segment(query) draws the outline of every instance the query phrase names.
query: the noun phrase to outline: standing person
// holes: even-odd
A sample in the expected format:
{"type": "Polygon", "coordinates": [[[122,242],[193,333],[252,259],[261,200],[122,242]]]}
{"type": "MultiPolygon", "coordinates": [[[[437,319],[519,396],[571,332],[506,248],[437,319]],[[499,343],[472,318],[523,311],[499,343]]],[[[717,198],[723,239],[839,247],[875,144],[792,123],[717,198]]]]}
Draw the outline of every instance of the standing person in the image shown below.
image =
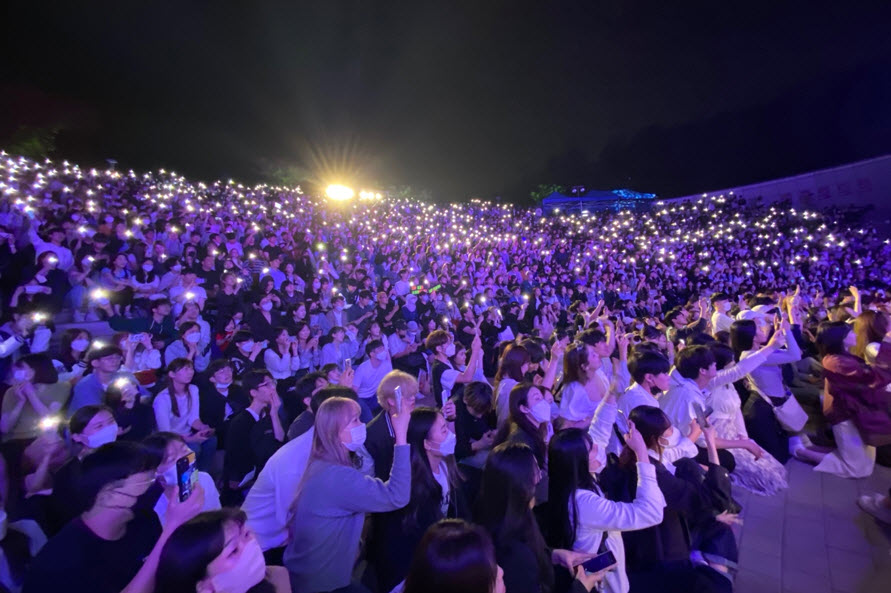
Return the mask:
{"type": "Polygon", "coordinates": [[[817,347],[822,357],[825,385],[823,404],[824,413],[832,428],[837,449],[828,455],[814,468],[819,471],[846,477],[860,478],[871,475],[875,464],[876,448],[865,443],[865,438],[873,434],[891,434],[891,418],[888,414],[888,397],[887,388],[891,380],[891,332],[886,333],[879,347],[874,364],[868,364],[862,359],[850,354],[849,350],[856,346],[856,336],[846,322],[822,322],[817,331],[817,347]]]}
{"type": "Polygon", "coordinates": [[[553,547],[592,554],[597,554],[610,550],[617,560],[617,567],[605,575],[603,590],[609,593],[628,593],[630,587],[625,566],[625,551],[621,532],[647,528],[662,522],[665,499],[657,484],[655,469],[651,462],[641,434],[631,425],[625,441],[636,457],[637,481],[636,495],[632,503],[613,502],[604,496],[594,476],[604,467],[602,452],[608,443],[615,414],[615,403],[605,397],[598,407],[589,432],[575,428],[559,431],[551,440],[549,446],[549,497],[548,510],[549,544],[553,547]]]}
{"type": "Polygon", "coordinates": [[[167,367],[168,386],[157,395],[152,404],[155,415],[156,425],[159,431],[171,432],[181,435],[189,446],[198,456],[198,467],[204,471],[209,471],[216,448],[216,440],[213,429],[200,420],[200,403],[198,387],[191,383],[194,376],[194,369],[191,362],[183,357],[172,361],[167,367]]]}
{"type": "Polygon", "coordinates": [[[403,507],[409,502],[411,481],[410,449],[407,443],[407,432],[410,416],[405,398],[402,409],[395,410],[392,419],[395,442],[392,468],[387,482],[369,478],[356,469],[358,460],[354,453],[365,441],[365,427],[359,420],[360,406],[352,400],[344,398],[331,398],[321,405],[317,414],[310,461],[293,508],[292,539],[284,553],[285,566],[290,570],[293,589],[302,592],[339,592],[364,591],[363,586],[351,584],[353,568],[358,556],[361,533],[366,513],[392,511],[403,507]]]}

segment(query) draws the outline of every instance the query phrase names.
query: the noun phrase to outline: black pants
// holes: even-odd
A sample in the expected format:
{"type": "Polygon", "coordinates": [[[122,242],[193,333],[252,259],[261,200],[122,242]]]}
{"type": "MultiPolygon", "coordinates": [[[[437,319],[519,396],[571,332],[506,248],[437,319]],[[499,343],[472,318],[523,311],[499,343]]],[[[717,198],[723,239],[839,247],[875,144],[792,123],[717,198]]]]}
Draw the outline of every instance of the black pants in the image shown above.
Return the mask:
{"type": "MultiPolygon", "coordinates": [[[[735,459],[729,450],[721,449],[717,451],[720,465],[728,471],[732,473],[734,471],[736,464],[735,459]]],[[[699,453],[694,459],[699,463],[704,465],[708,463],[708,451],[704,448],[698,447],[699,453]]]]}

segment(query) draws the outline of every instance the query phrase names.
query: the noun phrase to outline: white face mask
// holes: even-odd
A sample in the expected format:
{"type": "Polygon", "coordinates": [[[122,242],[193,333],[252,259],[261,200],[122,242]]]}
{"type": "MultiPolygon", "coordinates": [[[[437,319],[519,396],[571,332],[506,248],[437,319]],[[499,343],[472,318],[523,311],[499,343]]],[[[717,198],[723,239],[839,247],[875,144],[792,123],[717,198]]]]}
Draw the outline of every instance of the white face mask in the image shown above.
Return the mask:
{"type": "Polygon", "coordinates": [[[268,311],[272,310],[273,306],[273,303],[269,301],[265,302],[265,303],[261,304],[261,309],[268,312],[268,311]]]}
{"type": "Polygon", "coordinates": [[[13,377],[15,381],[24,382],[27,378],[28,374],[26,370],[20,369],[16,369],[13,373],[13,377]]]}
{"type": "Polygon", "coordinates": [[[245,593],[264,579],[266,572],[266,566],[261,547],[253,537],[244,547],[236,565],[232,569],[212,577],[211,583],[215,591],[219,593],[245,593]]]}
{"type": "Polygon", "coordinates": [[[153,270],[153,265],[151,264],[143,264],[142,267],[143,270],[147,272],[149,272],[153,270]]]}
{"type": "Polygon", "coordinates": [[[82,352],[86,350],[89,346],[89,340],[85,339],[76,339],[71,342],[71,349],[76,352],[82,352]]]}
{"type": "Polygon", "coordinates": [[[454,356],[456,349],[454,342],[451,342],[445,346],[445,353],[446,357],[450,357],[454,356]]]}
{"type": "Polygon", "coordinates": [[[551,419],[551,410],[549,402],[543,399],[538,402],[531,407],[530,410],[531,415],[540,423],[549,422],[551,419]]]}
{"type": "Polygon", "coordinates": [[[164,471],[157,474],[158,477],[164,480],[165,485],[169,486],[177,484],[177,475],[176,464],[174,463],[164,471]]]}
{"type": "Polygon", "coordinates": [[[87,437],[87,446],[94,449],[111,442],[115,442],[118,432],[119,426],[114,422],[87,437]]]}
{"type": "Polygon", "coordinates": [[[669,448],[676,447],[679,443],[681,439],[681,435],[679,430],[675,427],[671,427],[672,431],[668,437],[664,436],[659,438],[659,444],[664,448],[669,448]]]}
{"type": "Polygon", "coordinates": [[[253,340],[247,340],[249,341],[242,342],[240,345],[241,349],[248,352],[252,350],[255,344],[253,340]]]}
{"type": "Polygon", "coordinates": [[[375,355],[377,360],[381,361],[385,361],[388,359],[388,355],[386,351],[387,350],[381,350],[383,351],[379,352],[375,355]]]}
{"type": "Polygon", "coordinates": [[[220,391],[227,391],[231,385],[231,383],[215,383],[215,387],[220,391]]]}
{"type": "Polygon", "coordinates": [[[435,449],[439,454],[445,457],[454,454],[456,446],[456,435],[449,430],[446,437],[442,442],[441,441],[435,449]]]}
{"type": "Polygon", "coordinates": [[[185,341],[192,344],[195,344],[199,342],[201,337],[199,332],[193,332],[188,334],[184,337],[185,341]]]}
{"type": "Polygon", "coordinates": [[[364,423],[350,429],[351,442],[343,443],[346,448],[354,452],[360,449],[364,444],[367,434],[367,429],[364,423]]]}

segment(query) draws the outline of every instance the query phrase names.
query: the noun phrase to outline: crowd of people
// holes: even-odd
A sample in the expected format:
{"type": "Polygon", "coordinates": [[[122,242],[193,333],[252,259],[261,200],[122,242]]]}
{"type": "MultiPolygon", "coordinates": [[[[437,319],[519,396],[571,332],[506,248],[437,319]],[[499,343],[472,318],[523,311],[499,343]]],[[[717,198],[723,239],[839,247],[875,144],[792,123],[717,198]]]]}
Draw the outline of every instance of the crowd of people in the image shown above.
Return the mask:
{"type": "MultiPolygon", "coordinates": [[[[852,210],[811,211],[734,195],[662,203],[637,211],[560,214],[475,200],[447,206],[367,195],[353,202],[330,202],[291,188],[191,182],[171,172],[136,174],[3,155],[0,159],[0,353],[2,464],[0,468],[0,591],[126,593],[496,592],[501,593],[731,591],[736,570],[739,512],[733,486],[769,496],[787,489],[786,464],[793,457],[839,477],[865,477],[889,456],[891,380],[891,245],[852,210]]],[[[891,522],[891,498],[880,493],[857,501],[866,512],[891,522]]]]}

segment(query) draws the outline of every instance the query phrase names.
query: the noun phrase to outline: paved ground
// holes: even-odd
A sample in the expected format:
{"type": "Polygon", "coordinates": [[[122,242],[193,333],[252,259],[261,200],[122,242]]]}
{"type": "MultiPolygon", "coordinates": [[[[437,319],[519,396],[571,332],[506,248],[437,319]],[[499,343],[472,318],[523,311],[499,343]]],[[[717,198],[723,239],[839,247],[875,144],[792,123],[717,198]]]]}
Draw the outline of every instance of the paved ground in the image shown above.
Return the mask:
{"type": "Polygon", "coordinates": [[[814,472],[811,467],[795,460],[788,462],[790,489],[772,497],[756,496],[740,489],[736,491],[737,499],[744,507],[744,524],[740,531],[740,568],[735,587],[736,593],[891,593],[891,526],[880,524],[860,510],[856,503],[858,495],[873,492],[887,492],[891,484],[891,469],[878,466],[870,479],[848,480],[814,472]]]}

